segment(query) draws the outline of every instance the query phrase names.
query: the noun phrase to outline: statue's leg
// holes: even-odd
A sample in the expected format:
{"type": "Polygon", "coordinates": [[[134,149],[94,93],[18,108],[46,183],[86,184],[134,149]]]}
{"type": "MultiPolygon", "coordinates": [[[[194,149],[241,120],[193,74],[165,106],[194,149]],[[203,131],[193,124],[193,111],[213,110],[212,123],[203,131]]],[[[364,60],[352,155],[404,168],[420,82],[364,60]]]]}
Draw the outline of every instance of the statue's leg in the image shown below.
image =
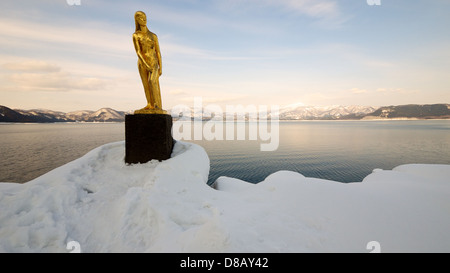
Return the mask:
{"type": "Polygon", "coordinates": [[[159,80],[159,76],[158,75],[156,80],[157,88],[157,96],[155,96],[155,100],[158,105],[159,108],[162,109],[162,102],[160,88],[159,80]]]}
{"type": "Polygon", "coordinates": [[[162,103],[160,90],[159,79],[159,75],[157,70],[154,70],[151,74],[151,87],[152,95],[154,99],[155,103],[155,108],[158,109],[162,109],[162,103]]]}
{"type": "Polygon", "coordinates": [[[145,68],[146,67],[139,62],[138,63],[138,67],[141,79],[143,84],[144,90],[148,105],[144,108],[150,108],[150,109],[154,108],[155,102],[153,95],[151,91],[150,79],[151,75],[149,75],[149,71],[145,68]]]}

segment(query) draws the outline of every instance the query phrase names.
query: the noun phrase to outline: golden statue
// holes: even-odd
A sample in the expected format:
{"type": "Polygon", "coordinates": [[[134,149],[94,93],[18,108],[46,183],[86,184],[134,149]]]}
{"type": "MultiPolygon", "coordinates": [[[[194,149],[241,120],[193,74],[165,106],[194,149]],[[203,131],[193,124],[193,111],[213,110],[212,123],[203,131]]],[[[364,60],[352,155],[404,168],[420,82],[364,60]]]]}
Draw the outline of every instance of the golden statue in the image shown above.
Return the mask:
{"type": "Polygon", "coordinates": [[[141,11],[137,11],[135,14],[135,19],[136,29],[133,35],[133,42],[138,58],[138,68],[143,85],[147,101],[147,106],[134,112],[136,114],[167,114],[167,112],[162,109],[162,104],[159,81],[159,77],[162,73],[161,54],[157,35],[149,31],[147,27],[147,18],[145,13],[141,11]]]}

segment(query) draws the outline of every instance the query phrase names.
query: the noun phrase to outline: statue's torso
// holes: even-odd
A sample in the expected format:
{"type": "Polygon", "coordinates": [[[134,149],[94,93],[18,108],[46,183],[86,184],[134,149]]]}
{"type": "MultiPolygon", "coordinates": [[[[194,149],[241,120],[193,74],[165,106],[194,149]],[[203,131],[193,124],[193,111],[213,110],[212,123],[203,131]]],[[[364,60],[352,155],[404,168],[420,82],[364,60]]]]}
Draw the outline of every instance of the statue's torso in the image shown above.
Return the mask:
{"type": "Polygon", "coordinates": [[[141,49],[141,53],[146,62],[149,64],[152,69],[153,70],[158,68],[157,48],[156,47],[157,40],[156,35],[149,31],[145,34],[141,33],[135,33],[136,37],[141,49]]]}

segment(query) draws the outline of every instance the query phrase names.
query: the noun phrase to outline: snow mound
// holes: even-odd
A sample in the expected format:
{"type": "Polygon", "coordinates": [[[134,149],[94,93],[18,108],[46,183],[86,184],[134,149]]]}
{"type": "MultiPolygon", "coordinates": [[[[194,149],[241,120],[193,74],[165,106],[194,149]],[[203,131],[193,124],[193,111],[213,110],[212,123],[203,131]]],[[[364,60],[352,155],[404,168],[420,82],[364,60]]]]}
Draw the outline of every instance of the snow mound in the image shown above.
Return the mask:
{"type": "MultiPolygon", "coordinates": [[[[71,240],[79,242],[83,252],[133,252],[183,250],[183,244],[177,244],[178,248],[166,248],[168,240],[179,240],[174,234],[195,238],[196,234],[202,231],[202,226],[213,226],[214,219],[209,219],[213,212],[197,202],[197,196],[207,195],[212,189],[205,185],[209,171],[209,158],[200,146],[177,142],[171,159],[163,162],[153,161],[146,164],[139,164],[127,166],[124,162],[124,142],[118,142],[97,148],[81,158],[63,166],[25,184],[0,183],[0,205],[3,209],[0,218],[0,252],[67,252],[66,245],[71,240]],[[199,227],[194,230],[189,227],[199,227]]],[[[216,239],[212,238],[207,244],[213,244],[216,239]]],[[[198,239],[199,244],[204,244],[198,239]]]]}
{"type": "Polygon", "coordinates": [[[69,252],[66,248],[69,241],[77,241],[82,252],[370,252],[365,248],[370,241],[380,242],[382,252],[450,252],[450,165],[408,165],[400,166],[391,171],[377,170],[359,183],[347,184],[305,177],[298,173],[283,171],[272,174],[259,184],[251,184],[234,178],[222,177],[217,180],[214,189],[206,184],[209,171],[209,159],[204,149],[197,145],[177,141],[171,159],[162,162],[154,161],[144,164],[128,165],[124,163],[124,141],[105,145],[76,160],[25,184],[0,183],[0,252],[69,252]]]}

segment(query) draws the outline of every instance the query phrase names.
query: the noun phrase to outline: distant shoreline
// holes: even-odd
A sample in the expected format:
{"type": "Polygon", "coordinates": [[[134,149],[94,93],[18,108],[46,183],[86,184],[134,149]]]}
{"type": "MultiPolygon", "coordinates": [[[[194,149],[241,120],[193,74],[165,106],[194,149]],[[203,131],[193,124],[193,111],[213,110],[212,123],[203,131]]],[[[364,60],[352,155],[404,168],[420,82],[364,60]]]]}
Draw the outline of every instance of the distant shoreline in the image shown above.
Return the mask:
{"type": "Polygon", "coordinates": [[[47,124],[110,124],[121,123],[125,123],[125,121],[120,121],[114,122],[107,121],[103,122],[0,122],[0,125],[8,125],[13,124],[24,125],[28,125],[47,124]]]}
{"type": "MultiPolygon", "coordinates": [[[[204,121],[215,120],[226,122],[226,119],[230,117],[234,120],[241,118],[245,121],[250,120],[259,120],[258,117],[267,117],[269,121],[272,114],[280,121],[306,121],[323,120],[327,121],[334,120],[416,120],[441,120],[450,119],[450,104],[435,104],[431,105],[410,105],[388,106],[381,107],[377,109],[373,107],[347,106],[313,107],[282,108],[273,113],[269,112],[263,116],[255,110],[250,110],[246,108],[215,112],[203,107],[201,111],[198,109],[191,109],[184,113],[173,112],[171,115],[174,121],[179,120],[179,114],[185,119],[192,121],[196,119],[204,121]]],[[[15,123],[27,123],[90,122],[125,122],[125,116],[134,113],[131,111],[118,111],[111,108],[102,108],[96,111],[91,111],[85,110],[66,113],[49,110],[27,110],[13,109],[0,105],[0,122],[15,123]]]]}
{"type": "MultiPolygon", "coordinates": [[[[450,121],[450,118],[372,118],[374,119],[368,118],[370,119],[328,119],[330,120],[322,119],[314,119],[316,120],[311,119],[297,120],[283,119],[277,120],[280,122],[331,122],[329,121],[336,122],[355,122],[360,121],[364,122],[383,121],[450,121]]],[[[22,125],[26,125],[49,124],[112,124],[125,123],[125,121],[111,121],[97,122],[99,121],[93,122],[78,122],[73,122],[0,122],[0,125],[15,125],[13,124],[22,125]]],[[[241,122],[245,123],[252,122],[258,122],[258,120],[246,121],[237,120],[231,121],[225,121],[217,120],[217,122],[241,122]]],[[[193,120],[184,120],[180,122],[193,122],[193,120]]],[[[214,120],[204,120],[201,122],[208,122],[214,120]]],[[[270,119],[266,120],[270,122],[270,119]]],[[[175,122],[178,120],[172,120],[175,122]]]]}

